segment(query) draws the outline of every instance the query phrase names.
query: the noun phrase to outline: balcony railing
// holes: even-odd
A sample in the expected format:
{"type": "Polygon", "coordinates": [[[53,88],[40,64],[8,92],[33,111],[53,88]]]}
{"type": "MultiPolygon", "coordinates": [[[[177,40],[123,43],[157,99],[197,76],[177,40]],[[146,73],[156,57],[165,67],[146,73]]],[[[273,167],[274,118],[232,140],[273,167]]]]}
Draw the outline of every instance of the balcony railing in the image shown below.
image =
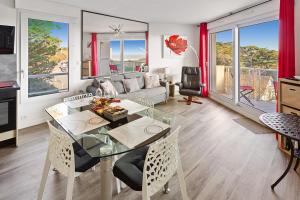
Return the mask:
{"type": "MultiPolygon", "coordinates": [[[[278,70],[276,69],[251,68],[242,67],[240,70],[240,86],[250,86],[253,88],[253,92],[248,95],[249,99],[256,101],[273,102],[276,100],[276,92],[275,88],[277,85],[277,78],[278,70]]],[[[233,71],[231,66],[225,66],[217,65],[216,82],[216,88],[218,93],[222,93],[225,95],[232,95],[233,85],[233,71]]]]}

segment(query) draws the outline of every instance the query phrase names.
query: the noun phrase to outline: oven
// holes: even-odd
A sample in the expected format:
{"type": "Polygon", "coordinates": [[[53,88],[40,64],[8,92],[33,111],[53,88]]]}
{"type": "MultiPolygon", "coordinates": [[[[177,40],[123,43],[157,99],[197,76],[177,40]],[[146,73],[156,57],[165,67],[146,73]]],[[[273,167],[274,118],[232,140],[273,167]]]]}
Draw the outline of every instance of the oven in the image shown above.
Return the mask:
{"type": "Polygon", "coordinates": [[[0,93],[0,134],[3,132],[11,131],[16,129],[16,90],[7,90],[4,92],[1,88],[0,93]]]}

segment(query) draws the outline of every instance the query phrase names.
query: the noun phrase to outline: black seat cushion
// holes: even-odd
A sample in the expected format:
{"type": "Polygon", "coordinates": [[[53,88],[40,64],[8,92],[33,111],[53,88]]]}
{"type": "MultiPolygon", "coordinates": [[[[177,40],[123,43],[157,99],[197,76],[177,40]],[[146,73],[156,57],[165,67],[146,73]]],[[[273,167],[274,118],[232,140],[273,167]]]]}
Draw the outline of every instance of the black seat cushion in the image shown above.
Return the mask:
{"type": "Polygon", "coordinates": [[[143,173],[144,164],[146,156],[148,151],[148,147],[142,147],[142,148],[132,151],[125,155],[117,161],[116,162],[113,168],[113,172],[114,176],[118,178],[132,189],[136,191],[142,191],[143,173]]]}
{"type": "Polygon", "coordinates": [[[77,143],[73,143],[74,152],[75,160],[75,171],[78,172],[84,172],[91,168],[100,162],[100,159],[98,158],[94,158],[92,157],[83,149],[77,143]]]}
{"type": "Polygon", "coordinates": [[[200,90],[185,89],[181,89],[180,91],[179,89],[179,93],[182,95],[189,96],[201,96],[202,95],[202,91],[200,90]]]}

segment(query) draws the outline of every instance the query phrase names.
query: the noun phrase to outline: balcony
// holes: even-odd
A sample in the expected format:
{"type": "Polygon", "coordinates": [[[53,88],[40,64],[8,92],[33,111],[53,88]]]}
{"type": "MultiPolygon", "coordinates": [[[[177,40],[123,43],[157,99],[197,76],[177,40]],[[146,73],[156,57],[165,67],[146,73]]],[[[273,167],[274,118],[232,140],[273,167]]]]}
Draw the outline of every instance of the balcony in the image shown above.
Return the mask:
{"type": "MultiPolygon", "coordinates": [[[[276,92],[275,88],[277,87],[277,76],[278,72],[277,69],[250,68],[249,68],[244,67],[240,69],[240,102],[256,109],[266,112],[274,112],[276,109],[276,92]],[[242,97],[241,93],[246,94],[242,97]]],[[[233,77],[232,66],[225,66],[217,65],[216,68],[217,71],[216,76],[216,92],[226,97],[231,98],[233,97],[233,77]]]]}

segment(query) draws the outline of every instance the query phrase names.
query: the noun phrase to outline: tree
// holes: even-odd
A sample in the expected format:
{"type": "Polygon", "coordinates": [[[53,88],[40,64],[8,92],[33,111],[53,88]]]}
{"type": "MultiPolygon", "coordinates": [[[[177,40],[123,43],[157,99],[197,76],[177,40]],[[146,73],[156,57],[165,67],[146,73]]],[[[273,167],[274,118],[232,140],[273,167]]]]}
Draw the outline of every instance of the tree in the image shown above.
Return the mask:
{"type": "Polygon", "coordinates": [[[33,19],[29,19],[28,24],[28,54],[29,62],[28,60],[29,70],[29,74],[47,74],[51,72],[57,63],[57,59],[51,59],[57,52],[60,48],[60,44],[62,41],[58,38],[51,36],[51,31],[57,29],[61,27],[53,22],[33,19]]]}

